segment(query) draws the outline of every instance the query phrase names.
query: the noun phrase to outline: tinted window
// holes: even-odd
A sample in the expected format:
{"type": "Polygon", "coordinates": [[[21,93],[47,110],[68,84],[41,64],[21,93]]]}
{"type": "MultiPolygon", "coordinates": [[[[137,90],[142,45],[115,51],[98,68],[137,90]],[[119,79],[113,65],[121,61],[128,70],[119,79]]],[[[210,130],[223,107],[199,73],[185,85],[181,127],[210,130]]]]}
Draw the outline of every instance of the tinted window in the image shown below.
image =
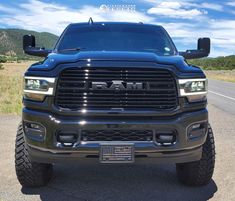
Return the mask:
{"type": "Polygon", "coordinates": [[[135,25],[115,24],[98,24],[94,25],[82,25],[78,26],[72,25],[67,29],[64,35],[61,39],[57,47],[58,51],[66,49],[77,48],[82,48],[81,51],[133,51],[154,52],[159,55],[171,55],[175,54],[175,50],[171,40],[169,38],[165,31],[161,27],[153,26],[135,25]]]}

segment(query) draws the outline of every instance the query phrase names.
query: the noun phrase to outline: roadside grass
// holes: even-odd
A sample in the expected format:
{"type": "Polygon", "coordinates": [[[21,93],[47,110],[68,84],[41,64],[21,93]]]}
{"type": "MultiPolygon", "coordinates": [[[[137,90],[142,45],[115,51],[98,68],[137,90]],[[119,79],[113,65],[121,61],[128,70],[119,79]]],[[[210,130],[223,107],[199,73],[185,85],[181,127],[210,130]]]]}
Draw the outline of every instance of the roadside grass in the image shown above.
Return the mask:
{"type": "Polygon", "coordinates": [[[19,114],[21,113],[22,105],[22,90],[23,76],[24,72],[27,68],[32,62],[27,62],[23,63],[4,63],[3,66],[4,68],[0,70],[0,114],[19,114]]]}
{"type": "Polygon", "coordinates": [[[235,84],[235,70],[230,71],[232,70],[207,70],[203,72],[207,73],[206,74],[207,78],[212,79],[220,80],[230,82],[234,82],[235,84]]]}
{"type": "Polygon", "coordinates": [[[4,68],[2,63],[0,63],[0,70],[3,70],[4,68]]]}
{"type": "Polygon", "coordinates": [[[21,110],[22,104],[21,106],[22,94],[22,78],[19,76],[8,76],[0,75],[0,95],[1,93],[0,100],[0,113],[7,114],[19,114],[21,110]]]}

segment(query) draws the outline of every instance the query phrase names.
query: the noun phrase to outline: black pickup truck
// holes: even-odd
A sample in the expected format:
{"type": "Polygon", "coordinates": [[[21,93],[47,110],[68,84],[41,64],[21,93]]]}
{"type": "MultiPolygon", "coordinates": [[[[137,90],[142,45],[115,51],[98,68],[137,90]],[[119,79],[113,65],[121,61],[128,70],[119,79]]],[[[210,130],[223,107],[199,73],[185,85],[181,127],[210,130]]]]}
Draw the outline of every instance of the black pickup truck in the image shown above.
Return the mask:
{"type": "Polygon", "coordinates": [[[184,184],[196,186],[207,184],[212,178],[215,161],[215,150],[213,133],[208,121],[207,100],[207,79],[201,68],[187,64],[186,59],[199,58],[208,56],[210,51],[210,38],[199,38],[197,49],[178,52],[172,40],[163,27],[154,25],[139,23],[117,23],[103,22],[95,23],[91,21],[87,23],[79,23],[71,24],[67,27],[58,40],[53,50],[37,47],[34,35],[24,35],[23,40],[24,52],[30,55],[45,57],[44,61],[31,65],[25,73],[24,78],[22,121],[19,125],[16,138],[15,159],[16,173],[21,186],[42,186],[47,184],[52,176],[53,163],[82,162],[88,158],[101,163],[123,163],[144,162],[169,163],[176,164],[176,170],[179,180],[184,184]]]}

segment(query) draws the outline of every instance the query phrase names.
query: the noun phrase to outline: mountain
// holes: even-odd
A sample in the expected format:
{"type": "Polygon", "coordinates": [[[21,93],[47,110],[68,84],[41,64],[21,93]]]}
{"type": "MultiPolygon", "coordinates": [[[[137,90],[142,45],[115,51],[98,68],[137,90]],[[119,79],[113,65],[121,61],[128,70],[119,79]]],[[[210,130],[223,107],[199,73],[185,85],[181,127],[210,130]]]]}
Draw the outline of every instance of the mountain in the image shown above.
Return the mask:
{"type": "Polygon", "coordinates": [[[22,41],[23,35],[30,34],[34,35],[36,39],[36,46],[48,48],[52,48],[59,37],[55,35],[50,33],[44,32],[39,32],[21,29],[0,29],[0,55],[16,56],[21,57],[28,57],[23,52],[22,45],[22,41]]]}

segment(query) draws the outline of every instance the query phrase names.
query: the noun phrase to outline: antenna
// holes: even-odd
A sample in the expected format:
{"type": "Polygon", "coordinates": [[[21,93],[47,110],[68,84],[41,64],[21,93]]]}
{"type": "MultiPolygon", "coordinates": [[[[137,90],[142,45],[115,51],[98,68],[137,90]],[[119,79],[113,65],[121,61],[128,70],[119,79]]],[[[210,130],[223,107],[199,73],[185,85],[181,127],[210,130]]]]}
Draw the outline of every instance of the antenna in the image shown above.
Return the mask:
{"type": "Polygon", "coordinates": [[[93,21],[92,17],[90,17],[88,23],[89,24],[93,24],[93,21]]]}

